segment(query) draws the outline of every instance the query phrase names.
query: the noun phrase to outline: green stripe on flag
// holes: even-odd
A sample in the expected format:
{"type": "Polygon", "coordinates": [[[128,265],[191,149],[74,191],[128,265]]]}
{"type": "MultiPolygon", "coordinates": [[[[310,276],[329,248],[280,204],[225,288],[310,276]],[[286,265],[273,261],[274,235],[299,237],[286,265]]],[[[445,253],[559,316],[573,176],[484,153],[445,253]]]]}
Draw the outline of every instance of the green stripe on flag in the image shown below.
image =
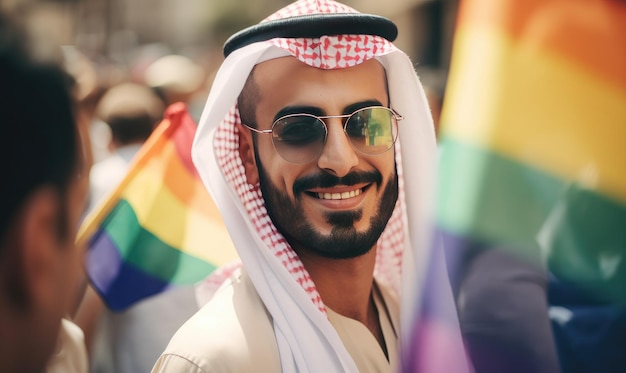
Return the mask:
{"type": "Polygon", "coordinates": [[[596,191],[585,188],[575,181],[565,181],[532,167],[490,151],[456,141],[450,138],[443,138],[441,145],[439,191],[437,205],[438,224],[444,229],[453,233],[511,250],[529,260],[547,263],[551,271],[562,277],[604,292],[626,304],[626,261],[621,257],[626,244],[626,207],[596,191]]]}
{"type": "MultiPolygon", "coordinates": [[[[151,275],[176,285],[192,284],[202,279],[215,270],[215,266],[179,250],[163,242],[153,233],[143,228],[139,223],[135,212],[127,201],[122,199],[115,207],[103,222],[102,226],[115,244],[123,260],[151,275]]],[[[172,222],[172,224],[184,224],[184,222],[172,222]]]]}
{"type": "Polygon", "coordinates": [[[536,247],[535,236],[562,188],[562,183],[554,177],[518,163],[497,154],[447,138],[442,140],[442,149],[440,161],[440,174],[438,197],[438,223],[449,231],[493,242],[503,242],[524,247],[536,247]]]}

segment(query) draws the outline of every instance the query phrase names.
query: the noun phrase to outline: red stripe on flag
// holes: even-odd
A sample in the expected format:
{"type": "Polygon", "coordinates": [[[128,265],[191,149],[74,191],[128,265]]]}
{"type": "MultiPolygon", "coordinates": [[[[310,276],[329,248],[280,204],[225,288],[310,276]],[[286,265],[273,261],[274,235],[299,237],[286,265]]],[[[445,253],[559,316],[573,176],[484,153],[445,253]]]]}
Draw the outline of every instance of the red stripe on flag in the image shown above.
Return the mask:
{"type": "Polygon", "coordinates": [[[191,154],[191,149],[195,133],[197,126],[186,110],[186,105],[181,102],[169,106],[165,113],[165,117],[171,122],[169,134],[170,140],[173,141],[179,158],[183,164],[194,177],[199,177],[196,169],[192,161],[191,154]]]}
{"type": "Polygon", "coordinates": [[[626,70],[623,65],[626,55],[626,44],[623,39],[626,34],[626,3],[612,0],[584,1],[562,0],[534,0],[512,1],[490,0],[467,0],[460,3],[458,29],[472,29],[489,28],[506,33],[517,42],[522,43],[527,47],[534,47],[560,55],[577,64],[591,71],[600,78],[626,89],[626,70]]]}

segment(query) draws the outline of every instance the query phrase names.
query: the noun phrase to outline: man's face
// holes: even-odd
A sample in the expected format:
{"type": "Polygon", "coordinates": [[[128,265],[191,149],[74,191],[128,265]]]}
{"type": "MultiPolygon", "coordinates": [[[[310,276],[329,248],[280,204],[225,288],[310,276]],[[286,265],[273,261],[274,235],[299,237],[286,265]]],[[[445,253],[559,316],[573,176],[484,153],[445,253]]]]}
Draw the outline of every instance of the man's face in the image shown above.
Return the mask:
{"type": "Polygon", "coordinates": [[[77,246],[75,242],[77,231],[81,217],[84,212],[88,186],[87,178],[83,176],[74,178],[66,191],[61,191],[67,195],[60,202],[64,211],[59,215],[59,219],[65,219],[64,223],[66,230],[58,234],[52,248],[53,258],[50,263],[52,278],[49,285],[50,289],[49,307],[61,313],[61,316],[71,310],[79,298],[81,289],[81,285],[84,275],[83,267],[85,248],[77,246]]]}
{"type": "MultiPolygon", "coordinates": [[[[82,268],[84,249],[75,244],[77,228],[84,209],[87,192],[87,177],[76,178],[71,181],[68,189],[59,191],[50,187],[43,187],[33,194],[32,200],[24,208],[24,223],[20,225],[22,250],[26,261],[23,280],[27,290],[27,302],[23,303],[20,319],[23,331],[24,341],[29,344],[30,359],[27,365],[42,366],[48,359],[56,347],[61,318],[67,316],[79,298],[79,280],[84,276],[82,268]]],[[[23,371],[34,371],[26,368],[23,371]]]]}
{"type": "MultiPolygon", "coordinates": [[[[255,141],[254,162],[250,162],[247,167],[257,166],[252,172],[258,176],[267,211],[277,228],[300,255],[304,251],[325,257],[350,258],[364,254],[374,246],[392,213],[397,199],[398,189],[393,149],[375,156],[365,155],[353,149],[343,130],[343,118],[324,119],[328,129],[327,141],[319,157],[306,164],[293,164],[284,160],[274,149],[270,135],[257,135],[255,141]]],[[[256,67],[254,75],[259,95],[255,116],[257,128],[261,130],[270,129],[274,120],[286,114],[305,113],[323,116],[349,114],[360,108],[376,105],[389,106],[384,70],[378,61],[371,60],[353,68],[338,70],[323,70],[309,67],[291,56],[264,62],[256,67]]],[[[248,131],[243,136],[251,136],[248,131]]]]}
{"type": "Polygon", "coordinates": [[[72,183],[68,193],[67,207],[68,235],[58,242],[63,246],[60,250],[60,260],[64,262],[66,267],[64,273],[60,274],[61,282],[65,282],[66,293],[71,293],[66,289],[76,289],[69,296],[67,302],[71,309],[72,303],[76,301],[76,296],[80,290],[81,279],[84,275],[83,262],[84,264],[85,247],[80,247],[76,245],[76,236],[81,219],[85,211],[88,189],[88,181],[84,172],[81,177],[77,177],[72,183]]]}

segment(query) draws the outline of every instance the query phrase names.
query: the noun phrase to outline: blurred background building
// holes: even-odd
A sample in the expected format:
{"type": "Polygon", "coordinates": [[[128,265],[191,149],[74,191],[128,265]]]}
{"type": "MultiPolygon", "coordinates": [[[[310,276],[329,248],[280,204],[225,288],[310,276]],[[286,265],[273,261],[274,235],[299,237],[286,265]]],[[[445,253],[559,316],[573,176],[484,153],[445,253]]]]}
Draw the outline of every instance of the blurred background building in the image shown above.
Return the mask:
{"type": "MultiPolygon", "coordinates": [[[[200,63],[210,71],[221,62],[221,46],[228,36],[241,28],[255,23],[275,10],[292,1],[286,0],[265,0],[259,1],[241,0],[8,0],[0,0],[2,11],[12,13],[25,20],[34,34],[39,38],[58,44],[72,45],[100,67],[105,79],[119,79],[118,74],[126,74],[165,54],[174,53],[185,55],[200,63]]],[[[344,0],[343,2],[362,12],[384,15],[395,21],[400,30],[397,44],[411,56],[418,70],[447,70],[450,52],[451,41],[458,0],[344,0]]]]}

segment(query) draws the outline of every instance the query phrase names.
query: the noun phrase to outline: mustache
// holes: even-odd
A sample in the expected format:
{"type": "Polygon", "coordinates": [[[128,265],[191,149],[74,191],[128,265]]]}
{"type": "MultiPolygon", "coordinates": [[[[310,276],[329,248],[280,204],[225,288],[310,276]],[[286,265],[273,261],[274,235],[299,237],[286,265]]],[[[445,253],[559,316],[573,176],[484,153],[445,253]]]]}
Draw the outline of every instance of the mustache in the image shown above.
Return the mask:
{"type": "Polygon", "coordinates": [[[298,179],[294,182],[293,189],[294,197],[306,190],[316,188],[327,188],[342,185],[349,186],[361,183],[375,183],[380,186],[382,182],[382,174],[378,171],[374,170],[372,171],[357,171],[349,173],[342,177],[338,177],[328,173],[323,172],[312,175],[308,175],[298,179]]]}

